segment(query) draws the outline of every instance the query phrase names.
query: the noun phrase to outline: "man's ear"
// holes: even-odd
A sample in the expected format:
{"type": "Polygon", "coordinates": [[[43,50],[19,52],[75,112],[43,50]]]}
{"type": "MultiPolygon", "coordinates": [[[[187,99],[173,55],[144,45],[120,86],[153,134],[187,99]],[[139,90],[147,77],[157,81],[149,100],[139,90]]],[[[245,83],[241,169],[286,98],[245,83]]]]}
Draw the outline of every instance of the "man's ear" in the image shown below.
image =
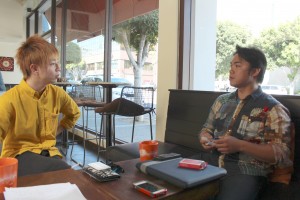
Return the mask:
{"type": "Polygon", "coordinates": [[[251,71],[251,75],[257,79],[258,76],[261,70],[260,68],[253,68],[251,71]]]}
{"type": "Polygon", "coordinates": [[[31,73],[32,74],[38,74],[38,65],[34,64],[32,64],[29,66],[31,73]]]}

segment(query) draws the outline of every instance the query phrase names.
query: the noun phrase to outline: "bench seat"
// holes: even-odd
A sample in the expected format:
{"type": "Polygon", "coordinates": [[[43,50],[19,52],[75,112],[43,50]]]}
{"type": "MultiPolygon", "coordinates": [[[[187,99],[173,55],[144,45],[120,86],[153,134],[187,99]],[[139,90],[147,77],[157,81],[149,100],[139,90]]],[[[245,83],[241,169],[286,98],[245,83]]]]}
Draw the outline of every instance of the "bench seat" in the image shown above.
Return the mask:
{"type": "MultiPolygon", "coordinates": [[[[204,153],[199,142],[198,135],[201,128],[206,120],[211,106],[216,98],[225,92],[213,92],[189,90],[170,90],[167,118],[164,142],[159,142],[158,154],[175,152],[180,154],[184,157],[191,157],[199,153],[204,153]]],[[[275,98],[288,108],[291,114],[291,118],[295,126],[295,140],[294,163],[294,171],[291,183],[287,185],[279,183],[270,183],[261,195],[261,200],[271,200],[275,199],[284,200],[300,200],[300,118],[300,96],[282,95],[274,95],[275,98]]],[[[115,162],[128,159],[139,158],[139,151],[138,142],[134,143],[124,144],[111,147],[108,150],[108,158],[115,162]]]]}
{"type": "MultiPolygon", "coordinates": [[[[109,148],[107,153],[108,159],[114,162],[115,162],[132,159],[139,158],[139,142],[135,142],[133,143],[128,143],[111,147],[109,148]]],[[[199,150],[192,149],[181,146],[175,144],[164,142],[158,142],[158,154],[171,153],[177,153],[182,155],[182,157],[190,157],[200,152],[199,150]]]]}

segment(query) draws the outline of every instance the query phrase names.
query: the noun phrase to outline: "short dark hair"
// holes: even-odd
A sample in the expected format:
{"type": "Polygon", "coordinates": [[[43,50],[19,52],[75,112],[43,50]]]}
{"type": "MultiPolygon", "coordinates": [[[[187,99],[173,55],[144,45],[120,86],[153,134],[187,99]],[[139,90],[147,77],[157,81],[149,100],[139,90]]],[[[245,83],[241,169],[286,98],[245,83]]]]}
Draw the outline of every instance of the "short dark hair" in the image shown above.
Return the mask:
{"type": "Polygon", "coordinates": [[[247,61],[250,65],[250,67],[251,69],[256,68],[262,69],[261,70],[257,78],[257,82],[260,83],[262,83],[264,78],[264,76],[266,69],[267,65],[267,61],[264,53],[259,49],[255,47],[242,47],[238,45],[236,45],[236,52],[233,54],[239,54],[237,55],[247,61]]]}

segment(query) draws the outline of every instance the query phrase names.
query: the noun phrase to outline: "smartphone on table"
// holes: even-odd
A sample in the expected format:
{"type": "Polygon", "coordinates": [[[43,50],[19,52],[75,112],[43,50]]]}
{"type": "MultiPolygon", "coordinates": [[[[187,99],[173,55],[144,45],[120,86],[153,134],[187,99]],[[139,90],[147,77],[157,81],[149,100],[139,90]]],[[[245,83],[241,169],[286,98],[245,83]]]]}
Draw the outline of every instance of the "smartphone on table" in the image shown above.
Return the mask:
{"type": "Polygon", "coordinates": [[[158,197],[166,194],[167,193],[167,189],[152,182],[146,180],[142,180],[144,181],[141,181],[133,183],[134,188],[143,193],[151,197],[158,197]]]}

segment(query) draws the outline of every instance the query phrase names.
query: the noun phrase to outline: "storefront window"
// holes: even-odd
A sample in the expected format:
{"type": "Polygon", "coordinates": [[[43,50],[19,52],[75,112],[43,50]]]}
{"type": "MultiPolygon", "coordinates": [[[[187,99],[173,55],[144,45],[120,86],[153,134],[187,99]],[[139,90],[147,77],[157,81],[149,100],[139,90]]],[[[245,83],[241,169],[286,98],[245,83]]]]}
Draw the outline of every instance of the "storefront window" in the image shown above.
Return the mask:
{"type": "Polygon", "coordinates": [[[241,1],[233,0],[226,0],[224,1],[217,1],[217,52],[216,56],[217,60],[216,66],[216,90],[226,90],[230,89],[228,80],[229,62],[229,58],[234,50],[236,44],[243,46],[256,46],[262,49],[267,56],[268,66],[262,86],[265,92],[273,94],[300,94],[299,82],[300,50],[300,14],[299,10],[300,2],[296,0],[266,0],[268,1],[250,0],[241,1]]]}

